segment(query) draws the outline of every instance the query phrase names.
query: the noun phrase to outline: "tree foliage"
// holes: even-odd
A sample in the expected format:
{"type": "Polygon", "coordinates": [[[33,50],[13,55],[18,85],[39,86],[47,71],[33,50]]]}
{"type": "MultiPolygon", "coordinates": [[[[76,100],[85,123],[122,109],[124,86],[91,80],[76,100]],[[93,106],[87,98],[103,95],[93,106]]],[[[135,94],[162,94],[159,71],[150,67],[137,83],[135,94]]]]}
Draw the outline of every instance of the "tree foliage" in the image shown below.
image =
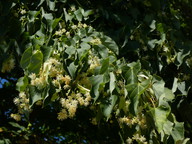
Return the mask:
{"type": "Polygon", "coordinates": [[[192,128],[191,116],[192,112],[191,103],[191,81],[192,65],[191,48],[192,44],[190,30],[191,21],[189,14],[192,10],[191,2],[187,0],[173,0],[169,1],[161,0],[124,0],[92,1],[76,0],[72,1],[64,0],[9,0],[0,2],[0,75],[1,81],[7,80],[0,89],[1,93],[0,128],[0,143],[105,143],[166,143],[185,144],[190,142],[192,128]]]}

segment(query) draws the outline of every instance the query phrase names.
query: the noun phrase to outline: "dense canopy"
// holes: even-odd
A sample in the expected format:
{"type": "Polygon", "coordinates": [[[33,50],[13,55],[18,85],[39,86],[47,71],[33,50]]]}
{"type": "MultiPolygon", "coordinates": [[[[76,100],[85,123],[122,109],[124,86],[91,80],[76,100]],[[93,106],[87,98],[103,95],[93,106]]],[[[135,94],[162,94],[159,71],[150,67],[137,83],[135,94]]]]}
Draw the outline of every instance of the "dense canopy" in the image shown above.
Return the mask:
{"type": "Polygon", "coordinates": [[[192,19],[192,2],[188,0],[74,0],[3,0],[0,3],[0,143],[7,144],[14,143],[23,144],[28,143],[39,144],[66,143],[73,144],[77,143],[94,144],[117,144],[121,143],[134,144],[158,144],[162,143],[179,144],[191,143],[192,133],[192,39],[191,31],[192,19]]]}

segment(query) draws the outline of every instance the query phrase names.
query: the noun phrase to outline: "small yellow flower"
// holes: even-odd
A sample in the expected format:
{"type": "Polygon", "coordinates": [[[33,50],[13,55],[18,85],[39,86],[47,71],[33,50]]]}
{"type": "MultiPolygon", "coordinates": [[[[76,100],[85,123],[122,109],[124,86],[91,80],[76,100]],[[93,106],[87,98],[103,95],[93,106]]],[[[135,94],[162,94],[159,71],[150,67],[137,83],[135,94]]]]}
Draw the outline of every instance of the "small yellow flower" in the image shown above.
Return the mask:
{"type": "Polygon", "coordinates": [[[68,118],[67,111],[64,109],[62,109],[61,112],[58,113],[58,117],[56,117],[60,120],[64,120],[68,118]]]}
{"type": "Polygon", "coordinates": [[[21,116],[18,114],[11,114],[10,116],[17,121],[20,121],[21,120],[21,116]]]}

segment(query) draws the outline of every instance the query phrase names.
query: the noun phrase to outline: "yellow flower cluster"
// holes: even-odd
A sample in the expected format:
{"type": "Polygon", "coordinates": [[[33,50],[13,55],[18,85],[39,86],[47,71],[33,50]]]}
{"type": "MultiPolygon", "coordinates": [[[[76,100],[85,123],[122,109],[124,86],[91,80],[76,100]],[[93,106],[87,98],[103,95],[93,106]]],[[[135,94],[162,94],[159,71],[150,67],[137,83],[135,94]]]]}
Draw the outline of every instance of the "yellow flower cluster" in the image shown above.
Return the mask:
{"type": "Polygon", "coordinates": [[[57,31],[56,30],[55,35],[62,36],[64,32],[65,34],[66,30],[64,29],[62,29],[57,31]]]}
{"type": "MultiPolygon", "coordinates": [[[[33,73],[28,76],[31,78],[31,85],[35,86],[39,89],[42,89],[47,85],[48,81],[48,77],[49,75],[52,79],[53,78],[57,77],[57,80],[58,78],[60,83],[62,76],[61,74],[64,72],[63,69],[62,64],[57,60],[53,58],[51,58],[47,60],[44,64],[39,74],[39,77],[35,76],[37,75],[33,73]]],[[[54,80],[53,83],[55,85],[59,85],[57,81],[54,80]]],[[[67,82],[65,83],[69,83],[67,78],[65,78],[67,82]]]]}
{"type": "Polygon", "coordinates": [[[15,60],[13,58],[9,58],[3,62],[1,71],[2,73],[9,72],[15,67],[15,60]]]}
{"type": "Polygon", "coordinates": [[[36,86],[38,89],[41,89],[44,88],[46,86],[46,79],[45,76],[41,75],[39,78],[36,78],[36,75],[34,73],[28,76],[31,78],[31,85],[36,86]],[[33,78],[33,75],[35,78],[33,78]],[[35,76],[34,76],[35,75],[35,76]]]}
{"type": "Polygon", "coordinates": [[[64,75],[60,74],[59,74],[55,77],[57,78],[53,80],[52,83],[57,89],[55,90],[58,92],[60,92],[62,88],[61,89],[61,84],[65,83],[64,87],[63,85],[64,90],[66,90],[70,89],[70,85],[69,85],[71,81],[71,79],[69,75],[62,76],[64,75]]]}
{"type": "Polygon", "coordinates": [[[134,134],[132,138],[127,138],[126,143],[129,144],[133,144],[135,140],[136,141],[139,142],[137,143],[148,144],[146,141],[146,138],[145,137],[140,135],[137,133],[138,134],[134,134]]]}
{"type": "Polygon", "coordinates": [[[80,22],[79,21],[78,25],[73,25],[70,27],[74,30],[76,30],[78,28],[84,28],[88,27],[87,24],[83,24],[80,22]]]}
{"type": "Polygon", "coordinates": [[[132,120],[131,119],[127,117],[122,117],[124,118],[119,118],[120,125],[121,124],[123,124],[124,123],[129,126],[130,125],[132,125],[132,120]]]}
{"type": "Polygon", "coordinates": [[[100,39],[98,38],[94,38],[96,39],[93,39],[89,42],[93,45],[98,45],[102,43],[100,39]]]}
{"type": "Polygon", "coordinates": [[[91,71],[95,69],[96,67],[100,66],[99,58],[97,56],[93,56],[91,55],[90,54],[88,63],[90,64],[90,69],[89,67],[90,71],[91,71]]]}
{"type": "Polygon", "coordinates": [[[94,125],[97,125],[97,121],[96,117],[95,117],[91,119],[91,123],[94,125]]]}
{"type": "Polygon", "coordinates": [[[20,92],[19,95],[19,97],[14,98],[13,102],[18,106],[18,113],[16,114],[11,114],[10,116],[17,121],[20,121],[21,119],[21,115],[19,114],[23,114],[23,109],[25,111],[29,111],[29,97],[28,99],[25,93],[26,92],[20,92]]]}
{"type": "Polygon", "coordinates": [[[14,102],[16,106],[17,104],[19,111],[19,113],[22,113],[22,109],[28,111],[29,109],[29,97],[28,99],[25,93],[26,92],[20,92],[19,95],[19,97],[14,98],[13,102],[14,102]]]}
{"type": "Polygon", "coordinates": [[[123,123],[129,126],[137,124],[140,126],[142,127],[140,128],[146,128],[146,119],[144,115],[140,116],[131,118],[126,117],[120,118],[119,119],[120,124],[124,124],[123,123]]]}
{"type": "Polygon", "coordinates": [[[21,119],[21,115],[19,114],[11,114],[10,117],[17,121],[20,121],[21,119]]]}
{"type": "Polygon", "coordinates": [[[54,58],[51,58],[47,60],[44,64],[44,68],[43,73],[49,73],[47,74],[51,77],[55,77],[59,74],[62,74],[64,72],[63,69],[62,63],[58,61],[58,60],[54,58]]]}
{"type": "Polygon", "coordinates": [[[60,101],[61,104],[63,109],[58,113],[58,118],[59,120],[63,120],[69,118],[73,118],[75,115],[76,111],[78,107],[78,103],[81,106],[88,106],[91,100],[91,97],[89,93],[84,94],[84,98],[81,93],[76,93],[78,94],[72,93],[71,95],[66,98],[61,98],[60,101]]]}
{"type": "Polygon", "coordinates": [[[24,9],[21,9],[20,12],[22,15],[26,14],[28,12],[24,9]]]}

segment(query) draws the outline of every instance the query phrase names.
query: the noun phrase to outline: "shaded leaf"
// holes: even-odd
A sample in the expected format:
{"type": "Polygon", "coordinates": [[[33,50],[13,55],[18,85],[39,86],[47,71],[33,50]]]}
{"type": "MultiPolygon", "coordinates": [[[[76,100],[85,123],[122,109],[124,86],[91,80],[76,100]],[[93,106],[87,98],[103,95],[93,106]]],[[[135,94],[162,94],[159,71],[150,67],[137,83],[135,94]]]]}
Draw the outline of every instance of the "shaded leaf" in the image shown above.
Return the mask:
{"type": "Polygon", "coordinates": [[[100,74],[104,74],[107,70],[109,66],[109,58],[107,58],[102,61],[102,65],[100,70],[100,74]]]}
{"type": "Polygon", "coordinates": [[[125,76],[124,76],[127,83],[129,84],[133,84],[138,82],[137,75],[141,68],[141,63],[139,62],[134,62],[129,64],[128,63],[128,68],[127,66],[123,67],[123,71],[125,71],[125,76]]]}
{"type": "Polygon", "coordinates": [[[12,122],[10,122],[8,123],[14,127],[24,130],[26,130],[26,128],[25,127],[18,124],[19,123],[12,122]]]}
{"type": "Polygon", "coordinates": [[[114,40],[113,41],[110,37],[103,35],[105,36],[103,36],[100,38],[103,45],[113,52],[117,55],[119,54],[119,49],[117,45],[114,40]]]}
{"type": "Polygon", "coordinates": [[[29,67],[28,65],[28,70],[30,73],[34,73],[38,74],[42,65],[43,61],[43,55],[41,51],[37,50],[32,56],[30,62],[29,67]]]}
{"type": "Polygon", "coordinates": [[[42,91],[38,90],[37,88],[33,86],[29,86],[29,95],[30,93],[29,101],[30,107],[32,107],[34,103],[40,100],[42,100],[42,94],[41,96],[42,91]]]}
{"type": "Polygon", "coordinates": [[[106,118],[107,116],[107,121],[109,119],[114,106],[115,106],[116,102],[118,97],[115,95],[111,95],[108,102],[106,103],[109,103],[104,105],[103,113],[106,118]]]}
{"type": "Polygon", "coordinates": [[[103,75],[96,75],[98,76],[94,76],[90,77],[90,79],[92,86],[91,93],[92,93],[94,97],[94,101],[96,101],[98,99],[99,95],[99,87],[103,82],[103,75]]]}
{"type": "Polygon", "coordinates": [[[71,77],[74,79],[76,74],[77,68],[77,67],[74,63],[73,61],[67,68],[69,72],[71,77]]]}
{"type": "Polygon", "coordinates": [[[141,83],[129,84],[126,86],[127,92],[128,90],[128,95],[131,101],[130,108],[133,114],[137,114],[138,108],[139,103],[141,94],[145,93],[144,92],[148,87],[150,83],[150,80],[146,80],[141,83]]]}
{"type": "Polygon", "coordinates": [[[43,46],[42,45],[41,50],[43,54],[43,61],[45,61],[50,58],[50,57],[52,53],[53,47],[43,46]]]}
{"type": "Polygon", "coordinates": [[[32,54],[32,47],[30,47],[26,49],[23,54],[21,58],[20,64],[23,69],[26,69],[30,62],[30,61],[32,54]]]}

